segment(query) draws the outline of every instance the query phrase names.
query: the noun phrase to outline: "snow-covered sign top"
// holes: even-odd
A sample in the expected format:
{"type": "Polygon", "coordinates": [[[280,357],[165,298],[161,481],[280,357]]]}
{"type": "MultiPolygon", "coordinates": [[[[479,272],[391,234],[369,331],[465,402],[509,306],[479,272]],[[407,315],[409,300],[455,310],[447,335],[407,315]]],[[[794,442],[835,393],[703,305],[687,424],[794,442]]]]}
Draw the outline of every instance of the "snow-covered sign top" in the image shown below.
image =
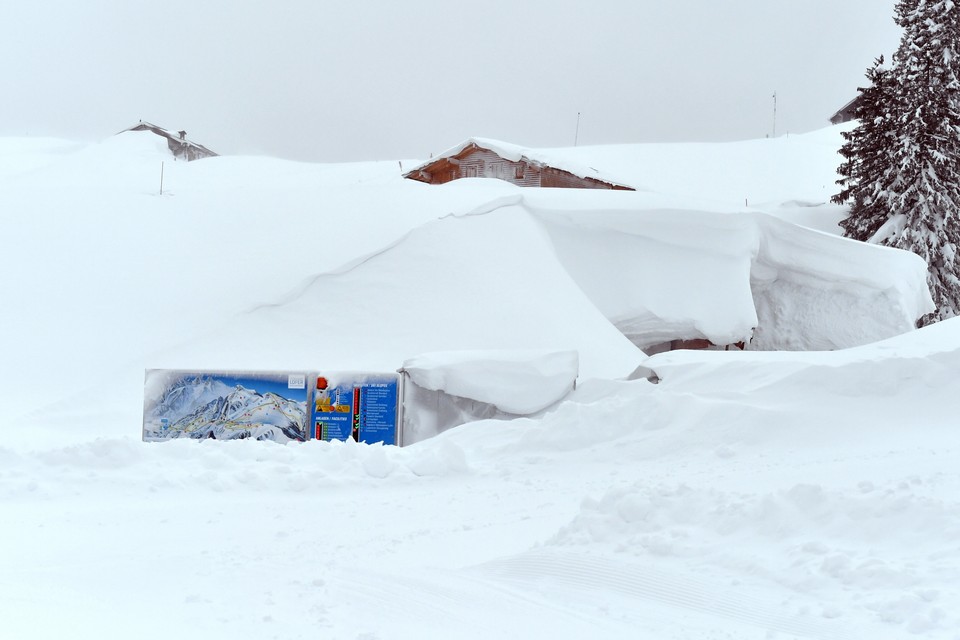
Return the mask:
{"type": "Polygon", "coordinates": [[[414,383],[423,388],[492,404],[502,411],[519,415],[529,415],[542,410],[559,401],[573,389],[579,372],[579,355],[575,351],[511,350],[436,352],[422,355],[405,361],[401,370],[409,376],[414,383]]]}

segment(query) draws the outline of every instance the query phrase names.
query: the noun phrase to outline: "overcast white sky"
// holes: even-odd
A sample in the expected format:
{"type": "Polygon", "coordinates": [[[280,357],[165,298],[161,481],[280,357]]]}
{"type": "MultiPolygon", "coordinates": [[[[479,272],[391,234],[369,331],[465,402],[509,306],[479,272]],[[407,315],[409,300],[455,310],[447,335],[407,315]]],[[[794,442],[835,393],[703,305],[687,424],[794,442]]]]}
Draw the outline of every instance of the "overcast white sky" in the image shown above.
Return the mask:
{"type": "Polygon", "coordinates": [[[892,21],[894,0],[483,0],[471,3],[446,0],[3,0],[0,4],[0,136],[45,135],[99,141],[143,119],[173,130],[186,129],[190,138],[224,154],[250,153],[324,162],[426,158],[472,136],[492,137],[528,146],[569,146],[574,144],[580,112],[579,145],[672,141],[721,141],[763,137],[773,133],[773,92],[778,96],[776,135],[804,132],[828,126],[827,118],[854,95],[874,57],[894,52],[901,32],[892,21]]]}

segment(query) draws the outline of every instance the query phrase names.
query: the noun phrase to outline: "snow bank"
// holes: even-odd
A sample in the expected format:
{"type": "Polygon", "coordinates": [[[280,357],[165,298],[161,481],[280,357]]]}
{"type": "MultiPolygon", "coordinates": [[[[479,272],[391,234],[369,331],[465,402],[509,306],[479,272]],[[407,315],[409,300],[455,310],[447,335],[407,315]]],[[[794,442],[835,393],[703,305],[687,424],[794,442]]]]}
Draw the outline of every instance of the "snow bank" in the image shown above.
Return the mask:
{"type": "Polygon", "coordinates": [[[144,193],[159,192],[161,177],[161,162],[166,170],[177,162],[169,150],[166,139],[146,131],[137,131],[113,136],[100,142],[81,146],[72,152],[54,157],[39,170],[17,176],[16,183],[17,188],[33,189],[49,187],[91,190],[108,190],[113,193],[144,193]]]}
{"type": "Polygon", "coordinates": [[[613,489],[598,481],[573,518],[533,552],[498,562],[530,585],[533,572],[556,570],[587,586],[604,584],[665,606],[678,605],[735,621],[749,621],[770,631],[803,637],[951,637],[958,625],[956,580],[960,557],[952,541],[960,530],[959,476],[954,469],[956,415],[960,402],[952,391],[960,361],[960,322],[951,320],[873,345],[829,353],[672,352],[653,356],[646,363],[662,377],[659,384],[584,384],[566,404],[524,432],[520,442],[497,452],[498,456],[518,447],[524,456],[545,449],[601,465],[589,447],[613,448],[645,469],[637,483],[619,474],[613,489]],[[589,445],[576,435],[589,423],[589,445]],[[635,416],[634,424],[617,416],[635,416]]]}
{"type": "MultiPolygon", "coordinates": [[[[46,387],[32,383],[54,368],[85,372],[72,386],[93,387],[108,379],[119,384],[109,411],[138,416],[139,381],[145,367],[266,369],[313,368],[393,370],[414,354],[438,350],[542,348],[578,350],[584,376],[625,376],[643,356],[608,325],[611,321],[639,345],[680,337],[707,337],[720,344],[744,339],[756,325],[765,348],[845,346],[907,330],[921,303],[916,264],[872,248],[850,249],[856,265],[842,266],[846,248],[755,217],[729,216],[742,208],[710,197],[706,186],[690,196],[594,190],[523,190],[498,180],[462,180],[436,187],[401,179],[397,163],[316,165],[261,158],[211,158],[192,163],[170,162],[164,139],[147,132],[130,132],[70,153],[54,147],[44,164],[2,190],[2,209],[16,212],[0,241],[0,270],[21,275],[3,280],[3,349],[12,364],[1,382],[19,401],[15,413],[31,412],[54,400],[46,387]],[[816,289],[825,281],[842,277],[824,296],[816,289]],[[164,196],[159,196],[159,163],[164,162],[164,196]],[[42,335],[45,348],[38,351],[28,335],[42,335]],[[833,256],[821,269],[818,254],[833,256]]],[[[737,158],[751,145],[718,146],[737,158]]],[[[794,202],[802,195],[786,186],[780,194],[794,202]]],[[[785,155],[797,145],[782,143],[785,155]]]]}
{"type": "Polygon", "coordinates": [[[824,205],[838,190],[836,169],[843,159],[837,153],[843,143],[841,133],[852,128],[855,122],[798,135],[792,134],[776,138],[725,143],[681,143],[606,145],[542,150],[543,154],[563,156],[567,161],[595,168],[602,173],[611,172],[623,178],[627,183],[645,190],[688,199],[709,199],[728,206],[753,207],[772,212],[781,206],[794,207],[800,203],[812,206],[824,205]]]}
{"type": "Polygon", "coordinates": [[[0,184],[13,176],[18,177],[56,162],[59,157],[77,152],[85,146],[78,142],[53,138],[26,138],[8,138],[0,137],[0,184]]]}

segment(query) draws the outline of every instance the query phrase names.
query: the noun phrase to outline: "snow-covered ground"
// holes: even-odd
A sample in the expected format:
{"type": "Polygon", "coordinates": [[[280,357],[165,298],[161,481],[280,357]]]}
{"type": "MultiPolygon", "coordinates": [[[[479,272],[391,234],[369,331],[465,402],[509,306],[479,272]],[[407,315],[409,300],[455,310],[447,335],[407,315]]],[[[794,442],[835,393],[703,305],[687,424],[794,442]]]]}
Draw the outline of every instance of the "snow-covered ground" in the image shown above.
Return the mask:
{"type": "MultiPolygon", "coordinates": [[[[723,289],[718,314],[742,320],[762,274],[804,264],[793,284],[841,291],[847,309],[831,332],[852,344],[905,330],[902,318],[875,329],[877,303],[910,316],[929,304],[909,255],[857,246],[777,222],[776,217],[833,233],[839,209],[827,205],[840,134],[832,130],[750,143],[551,150],[590,167],[601,152],[618,161],[620,179],[643,177],[641,193],[525,193],[498,181],[468,180],[436,188],[398,178],[416,162],[315,165],[260,158],[215,158],[187,164],[172,161],[162,139],[129,133],[90,147],[57,140],[0,140],[3,397],[0,438],[0,637],[7,638],[658,638],[960,638],[960,475],[958,463],[960,320],[834,352],[672,352],[648,358],[610,322],[621,308],[577,255],[577,225],[592,243],[630,210],[665,228],[669,211],[685,217],[677,252],[699,247],[709,265],[722,265],[710,243],[757,249],[751,260],[728,268],[745,279],[723,289]],[[144,368],[392,370],[425,352],[489,349],[577,350],[582,379],[568,400],[528,419],[473,422],[403,449],[352,443],[140,442],[144,368]],[[659,379],[625,380],[641,364],[659,379]]],[[[796,308],[778,306],[802,328],[820,327],[801,319],[825,298],[806,296],[796,308]]],[[[660,278],[669,282],[677,267],[663,261],[660,278]]],[[[608,258],[625,261],[630,253],[618,245],[608,258]]]]}

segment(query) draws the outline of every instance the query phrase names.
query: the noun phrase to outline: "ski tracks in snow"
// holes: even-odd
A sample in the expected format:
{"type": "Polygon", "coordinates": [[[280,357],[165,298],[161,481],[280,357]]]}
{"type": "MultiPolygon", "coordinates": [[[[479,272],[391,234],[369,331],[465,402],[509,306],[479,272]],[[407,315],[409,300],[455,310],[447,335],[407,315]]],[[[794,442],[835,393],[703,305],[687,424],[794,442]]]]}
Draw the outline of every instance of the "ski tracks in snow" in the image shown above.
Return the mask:
{"type": "Polygon", "coordinates": [[[716,616],[764,632],[756,637],[775,637],[773,633],[784,633],[789,637],[840,640],[857,638],[842,622],[787,612],[782,598],[760,596],[754,591],[744,594],[721,582],[664,571],[653,566],[630,563],[603,557],[564,553],[531,552],[523,555],[492,561],[476,568],[479,573],[526,591],[533,589],[565,598],[581,599],[585,593],[594,601],[620,598],[621,606],[643,610],[645,601],[665,604],[685,611],[677,615],[673,637],[697,637],[695,628],[712,627],[729,629],[729,624],[712,625],[709,619],[716,616]]]}
{"type": "Polygon", "coordinates": [[[342,623],[365,621],[355,626],[360,638],[440,637],[475,638],[599,638],[669,637],[678,640],[705,640],[709,638],[789,638],[801,640],[853,640],[859,637],[846,621],[826,618],[801,609],[784,597],[762,595],[752,588],[737,589],[729,583],[693,575],[681,575],[654,566],[583,554],[534,551],[458,570],[418,568],[407,573],[334,569],[326,578],[330,591],[341,595],[334,614],[345,617],[342,623]],[[375,608],[377,616],[360,615],[375,608]]]}

